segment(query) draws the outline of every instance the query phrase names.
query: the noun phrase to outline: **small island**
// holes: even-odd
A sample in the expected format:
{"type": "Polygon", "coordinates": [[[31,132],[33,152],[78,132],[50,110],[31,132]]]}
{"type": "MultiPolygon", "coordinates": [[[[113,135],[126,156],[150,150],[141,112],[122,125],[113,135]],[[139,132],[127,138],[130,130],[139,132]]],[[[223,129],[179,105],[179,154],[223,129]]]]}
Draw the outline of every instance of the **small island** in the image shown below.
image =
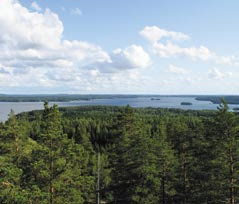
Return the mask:
{"type": "Polygon", "coordinates": [[[190,102],[181,102],[181,105],[192,105],[192,103],[190,102]]]}
{"type": "Polygon", "coordinates": [[[160,100],[160,98],[151,98],[151,100],[160,100]]]}
{"type": "Polygon", "coordinates": [[[239,107],[234,107],[233,110],[234,111],[238,112],[239,111],[239,107]]]}

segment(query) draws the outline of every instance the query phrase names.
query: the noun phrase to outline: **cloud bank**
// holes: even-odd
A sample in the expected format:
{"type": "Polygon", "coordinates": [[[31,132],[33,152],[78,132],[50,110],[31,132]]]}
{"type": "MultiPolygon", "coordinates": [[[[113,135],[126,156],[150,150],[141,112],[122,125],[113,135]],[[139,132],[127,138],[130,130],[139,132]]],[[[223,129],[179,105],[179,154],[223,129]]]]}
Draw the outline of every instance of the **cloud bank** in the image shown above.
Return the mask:
{"type": "Polygon", "coordinates": [[[140,46],[136,45],[131,45],[123,50],[121,49],[117,49],[113,51],[110,55],[110,60],[108,61],[100,62],[89,65],[88,69],[97,69],[104,73],[111,72],[116,72],[125,70],[138,69],[145,68],[151,65],[151,61],[150,57],[146,51],[140,46]]]}
{"type": "MultiPolygon", "coordinates": [[[[174,89],[176,83],[175,79],[189,82],[190,83],[195,79],[193,67],[189,70],[174,65],[178,59],[184,59],[189,60],[191,64],[198,61],[209,64],[216,64],[232,66],[239,65],[235,56],[220,56],[215,52],[203,45],[196,46],[192,44],[191,37],[183,32],[179,32],[163,29],[157,26],[146,26],[139,33],[146,41],[146,47],[136,41],[124,47],[117,47],[110,52],[106,51],[100,46],[90,42],[78,40],[70,40],[64,37],[64,26],[59,15],[48,9],[44,9],[35,1],[30,4],[28,9],[16,0],[0,0],[0,6],[1,10],[0,15],[0,93],[3,90],[15,90],[27,90],[30,94],[35,92],[30,90],[42,90],[48,92],[48,90],[62,92],[85,93],[91,92],[94,93],[130,93],[134,92],[139,93],[158,92],[166,90],[174,89]],[[172,76],[172,80],[164,84],[163,81],[172,76]],[[157,60],[158,63],[153,62],[152,58],[157,60]],[[168,72],[162,72],[166,68],[168,72]]],[[[231,76],[230,72],[222,71],[216,68],[204,67],[202,75],[208,77],[209,81],[225,79],[231,76]]],[[[79,8],[66,10],[71,14],[81,16],[82,12],[79,8]]]]}
{"type": "MultiPolygon", "coordinates": [[[[110,78],[101,73],[110,72],[116,73],[133,69],[145,68],[150,65],[150,57],[141,46],[136,45],[132,45],[123,50],[118,48],[110,54],[105,51],[99,46],[89,42],[84,41],[63,39],[64,26],[58,15],[49,9],[42,10],[40,6],[35,1],[30,5],[35,11],[31,11],[27,8],[23,6],[16,0],[0,0],[0,6],[1,10],[0,15],[0,28],[1,32],[0,39],[0,79],[6,79],[0,81],[0,86],[55,86],[61,83],[68,83],[69,86],[76,87],[86,84],[96,75],[90,73],[97,73],[97,77],[110,78]]],[[[83,15],[79,9],[74,9],[71,14],[79,15],[83,15]]]]}
{"type": "Polygon", "coordinates": [[[161,28],[156,26],[146,26],[140,31],[140,35],[150,42],[153,52],[162,58],[176,57],[187,58],[193,60],[212,61],[216,63],[231,65],[238,65],[238,64],[237,60],[236,62],[233,56],[219,56],[208,48],[202,45],[201,45],[197,47],[195,46],[185,47],[179,44],[182,42],[186,40],[190,40],[190,36],[180,32],[170,31],[161,28]]]}

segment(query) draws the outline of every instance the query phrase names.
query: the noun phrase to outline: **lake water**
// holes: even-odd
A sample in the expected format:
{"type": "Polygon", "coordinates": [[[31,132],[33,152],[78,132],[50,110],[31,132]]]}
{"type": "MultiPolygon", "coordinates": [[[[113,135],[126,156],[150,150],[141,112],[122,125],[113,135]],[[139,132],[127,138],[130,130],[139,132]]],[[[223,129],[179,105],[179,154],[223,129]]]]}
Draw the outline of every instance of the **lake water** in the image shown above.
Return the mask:
{"type": "MultiPolygon", "coordinates": [[[[152,98],[156,99],[161,99],[159,100],[152,100],[151,101],[152,97],[148,97],[126,98],[100,99],[96,99],[84,101],[59,102],[53,102],[60,107],[76,106],[95,105],[119,106],[126,106],[128,103],[132,107],[146,107],[177,108],[183,109],[202,110],[216,110],[218,105],[212,103],[208,101],[199,101],[195,99],[195,97],[165,96],[160,96],[152,98]],[[193,104],[191,105],[181,105],[181,102],[188,102],[193,104]]],[[[12,108],[16,114],[22,112],[34,110],[39,110],[43,109],[43,102],[0,102],[0,120],[3,121],[7,120],[9,112],[12,108]]],[[[239,108],[239,105],[228,105],[231,109],[236,107],[239,108]]],[[[51,101],[50,105],[54,104],[51,101]]]]}

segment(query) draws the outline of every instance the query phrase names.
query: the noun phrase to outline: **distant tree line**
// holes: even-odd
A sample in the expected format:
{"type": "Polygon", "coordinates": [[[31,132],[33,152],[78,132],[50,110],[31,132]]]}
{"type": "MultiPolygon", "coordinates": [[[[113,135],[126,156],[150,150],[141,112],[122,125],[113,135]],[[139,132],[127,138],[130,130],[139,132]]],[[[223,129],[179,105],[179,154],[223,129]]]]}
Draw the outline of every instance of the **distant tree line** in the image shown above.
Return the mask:
{"type": "Polygon", "coordinates": [[[75,100],[86,100],[84,101],[95,99],[105,99],[124,98],[135,98],[140,96],[134,95],[102,95],[104,94],[98,95],[94,94],[90,95],[74,94],[49,94],[43,95],[45,94],[29,95],[10,95],[0,94],[0,102],[42,102],[46,101],[51,102],[67,102],[75,100]]]}
{"type": "Polygon", "coordinates": [[[208,96],[196,96],[196,100],[203,101],[210,101],[215,104],[219,104],[221,103],[221,99],[222,97],[226,100],[228,104],[238,104],[239,102],[239,97],[238,95],[234,95],[218,96],[214,96],[210,95],[208,96]]]}

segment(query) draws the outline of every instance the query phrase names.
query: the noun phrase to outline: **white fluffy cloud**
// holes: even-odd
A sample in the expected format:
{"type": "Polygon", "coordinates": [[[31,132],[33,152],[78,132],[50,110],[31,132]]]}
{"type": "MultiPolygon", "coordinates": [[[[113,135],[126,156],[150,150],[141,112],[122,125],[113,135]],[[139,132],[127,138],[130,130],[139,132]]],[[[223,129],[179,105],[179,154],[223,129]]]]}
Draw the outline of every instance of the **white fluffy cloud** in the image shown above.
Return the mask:
{"type": "Polygon", "coordinates": [[[188,72],[188,71],[180,67],[178,67],[174,65],[170,64],[168,68],[168,70],[170,73],[182,75],[183,74],[187,74],[188,72]]]}
{"type": "Polygon", "coordinates": [[[223,72],[216,68],[210,68],[208,72],[208,77],[212,79],[216,79],[218,80],[226,78],[232,75],[232,73],[228,72],[223,72]]]}
{"type": "Polygon", "coordinates": [[[215,58],[215,53],[214,53],[204,46],[196,47],[182,47],[172,41],[182,41],[190,39],[190,37],[189,36],[185,34],[180,32],[168,31],[155,26],[149,27],[151,26],[146,26],[141,32],[140,30],[140,35],[141,35],[151,43],[153,50],[153,52],[160,56],[161,57],[165,57],[165,58],[174,56],[185,57],[189,57],[189,58],[194,60],[198,59],[203,60],[209,60],[215,58]],[[163,37],[167,39],[166,42],[162,42],[163,37]]]}
{"type": "Polygon", "coordinates": [[[131,46],[123,50],[119,49],[114,50],[112,54],[111,55],[112,62],[114,67],[118,69],[129,69],[140,68],[144,68],[150,65],[151,63],[150,57],[149,56],[144,50],[141,46],[133,45],[131,45],[131,46]]]}
{"type": "Polygon", "coordinates": [[[31,7],[37,11],[41,11],[42,10],[41,7],[36,3],[38,2],[32,2],[31,7]]]}
{"type": "MultiPolygon", "coordinates": [[[[34,1],[30,6],[36,11],[32,12],[23,6],[16,0],[0,0],[0,6],[1,10],[0,15],[0,28],[1,32],[0,39],[0,80],[0,86],[53,86],[59,83],[66,83],[73,86],[77,84],[89,84],[88,78],[93,82],[92,77],[101,77],[103,82],[103,77],[109,78],[111,76],[100,73],[111,72],[115,77],[117,72],[132,70],[149,66],[151,63],[150,57],[141,46],[136,45],[132,45],[125,49],[116,49],[110,55],[97,45],[88,42],[73,40],[74,41],[63,40],[63,32],[64,28],[62,23],[57,14],[48,9],[42,12],[39,5],[34,1]]],[[[80,10],[78,9],[73,12],[79,16],[80,10]]],[[[120,76],[119,80],[123,80],[120,76]]]]}
{"type": "Polygon", "coordinates": [[[44,13],[35,12],[31,12],[16,1],[12,0],[1,0],[0,3],[1,10],[0,15],[0,31],[1,29],[0,44],[1,48],[8,48],[8,52],[10,49],[25,50],[27,49],[53,48],[60,46],[63,29],[63,26],[57,15],[48,9],[46,9],[44,13]]]}
{"type": "Polygon", "coordinates": [[[187,57],[193,60],[202,60],[204,61],[212,59],[216,56],[215,53],[212,52],[207,48],[203,46],[197,47],[199,48],[193,47],[189,47],[187,48],[181,47],[178,45],[169,42],[165,44],[157,43],[156,42],[153,46],[154,52],[155,53],[161,57],[165,57],[165,58],[174,56],[183,57],[187,57]]]}
{"type": "Polygon", "coordinates": [[[177,44],[176,41],[180,41],[189,40],[190,38],[191,37],[181,32],[169,31],[160,28],[156,26],[146,26],[141,32],[140,30],[140,35],[150,42],[151,45],[154,53],[163,58],[176,57],[188,58],[192,60],[213,61],[216,63],[224,64],[229,65],[239,65],[239,64],[233,56],[218,56],[217,54],[206,47],[202,45],[197,47],[195,46],[185,47],[181,46],[178,42],[177,44]]]}
{"type": "MultiPolygon", "coordinates": [[[[64,87],[68,87],[79,91],[88,90],[95,90],[100,87],[104,90],[105,86],[120,86],[124,84],[134,83],[138,80],[142,80],[141,76],[136,70],[147,67],[151,64],[151,60],[149,56],[141,46],[137,45],[132,45],[124,49],[115,49],[110,55],[99,46],[85,41],[63,39],[63,35],[64,27],[58,15],[49,9],[42,10],[40,6],[35,1],[30,5],[34,12],[23,6],[16,0],[0,0],[0,6],[1,10],[0,15],[0,28],[1,32],[0,39],[0,87],[40,87],[43,89],[47,87],[64,87]]],[[[74,9],[71,14],[78,15],[83,15],[79,9],[74,9]]]]}
{"type": "Polygon", "coordinates": [[[102,72],[116,72],[125,70],[136,69],[145,68],[151,65],[151,60],[149,55],[148,54],[141,46],[137,45],[132,45],[123,50],[121,49],[117,49],[112,52],[110,56],[110,61],[101,62],[95,63],[89,66],[88,68],[91,69],[97,69],[101,71],[102,72]]]}
{"type": "Polygon", "coordinates": [[[163,38],[167,38],[178,41],[183,40],[187,40],[191,38],[189,36],[185,34],[180,32],[168,31],[164,29],[162,29],[156,26],[146,26],[141,32],[140,30],[140,34],[148,40],[153,43],[160,41],[163,38]]]}

